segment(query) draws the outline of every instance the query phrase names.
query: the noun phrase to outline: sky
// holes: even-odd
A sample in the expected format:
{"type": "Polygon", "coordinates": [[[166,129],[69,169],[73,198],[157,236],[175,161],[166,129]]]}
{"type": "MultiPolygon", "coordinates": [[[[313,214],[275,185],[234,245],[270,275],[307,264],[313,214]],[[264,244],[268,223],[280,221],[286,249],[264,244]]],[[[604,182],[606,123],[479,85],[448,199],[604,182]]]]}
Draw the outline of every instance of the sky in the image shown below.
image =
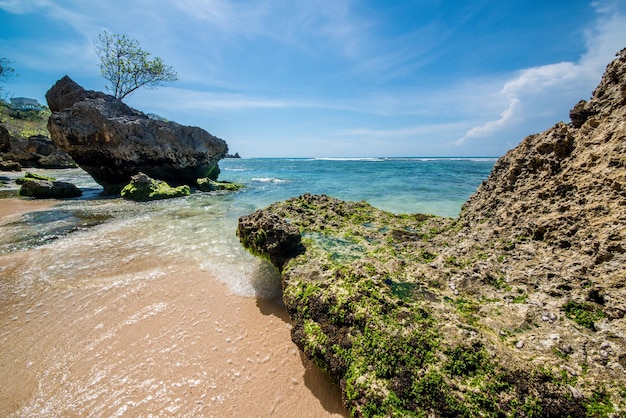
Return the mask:
{"type": "Polygon", "coordinates": [[[626,44],[626,0],[583,1],[579,0],[296,0],[0,0],[0,56],[9,59],[18,76],[2,87],[14,97],[33,97],[45,104],[45,92],[65,74],[88,90],[106,91],[107,82],[100,74],[100,62],[93,43],[101,32],[124,34],[140,42],[141,47],[177,70],[178,81],[156,89],[141,89],[125,100],[131,107],[181,123],[200,127],[228,142],[230,151],[245,157],[297,157],[502,156],[528,135],[542,131],[561,121],[569,121],[569,111],[580,99],[589,99],[607,65],[626,44]]]}

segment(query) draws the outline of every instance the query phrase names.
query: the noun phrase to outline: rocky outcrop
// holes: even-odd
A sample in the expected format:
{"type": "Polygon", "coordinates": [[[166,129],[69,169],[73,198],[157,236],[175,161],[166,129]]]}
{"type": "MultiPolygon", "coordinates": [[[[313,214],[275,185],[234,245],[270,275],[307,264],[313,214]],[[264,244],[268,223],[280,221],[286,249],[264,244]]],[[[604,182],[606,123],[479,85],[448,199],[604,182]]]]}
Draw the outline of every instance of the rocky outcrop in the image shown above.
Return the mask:
{"type": "Polygon", "coordinates": [[[219,173],[218,162],[228,152],[227,143],[197,127],[182,126],[173,122],[152,119],[146,115],[129,107],[112,96],[103,93],[85,90],[65,75],[47,92],[46,97],[52,113],[48,123],[48,129],[55,144],[72,156],[75,162],[104,187],[105,193],[118,193],[130,180],[131,176],[142,172],[153,178],[162,180],[174,186],[185,185],[195,186],[197,178],[208,177],[215,179],[219,173]]]}
{"type": "Polygon", "coordinates": [[[244,246],[270,259],[281,272],[284,304],[293,321],[292,340],[340,384],[346,405],[353,416],[617,416],[624,413],[623,389],[626,383],[626,195],[626,49],[609,66],[591,100],[578,103],[571,112],[572,124],[560,123],[543,133],[529,136],[497,162],[490,176],[464,206],[458,220],[422,215],[393,215],[362,203],[344,202],[324,196],[306,195],[278,203],[240,219],[238,233],[244,246]],[[300,234],[302,249],[297,252],[267,240],[265,230],[277,236],[287,231],[300,234]]]}
{"type": "Polygon", "coordinates": [[[68,154],[55,146],[51,139],[42,135],[34,135],[26,138],[21,138],[15,137],[10,139],[10,145],[7,151],[0,155],[3,159],[19,163],[22,167],[41,168],[76,168],[76,164],[68,154]]]}
{"type": "Polygon", "coordinates": [[[164,181],[153,179],[143,173],[139,173],[131,177],[131,182],[122,189],[120,193],[123,198],[136,201],[144,201],[159,200],[186,196],[190,195],[190,187],[186,185],[176,187],[172,187],[164,181]]]}

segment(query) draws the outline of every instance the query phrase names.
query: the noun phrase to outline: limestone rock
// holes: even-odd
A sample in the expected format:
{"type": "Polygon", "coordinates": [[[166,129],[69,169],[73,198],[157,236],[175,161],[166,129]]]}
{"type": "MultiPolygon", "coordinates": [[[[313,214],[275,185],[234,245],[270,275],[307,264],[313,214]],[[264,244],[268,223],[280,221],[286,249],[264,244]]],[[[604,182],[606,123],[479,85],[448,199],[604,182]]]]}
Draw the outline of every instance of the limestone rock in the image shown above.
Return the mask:
{"type": "Polygon", "coordinates": [[[284,304],[293,322],[292,339],[308,357],[330,374],[341,387],[346,406],[354,416],[614,416],[624,415],[622,389],[626,385],[626,154],[626,49],[609,65],[591,100],[577,103],[571,113],[572,123],[559,123],[545,132],[528,137],[496,163],[492,173],[463,207],[458,220],[418,215],[394,215],[374,208],[365,203],[344,202],[324,196],[306,195],[280,202],[240,219],[238,232],[242,245],[271,260],[281,272],[284,304]],[[266,231],[299,230],[303,249],[291,252],[264,243],[266,231]]]}
{"type": "Polygon", "coordinates": [[[302,249],[300,232],[296,226],[280,218],[276,215],[267,213],[262,211],[257,211],[250,215],[240,218],[237,233],[239,238],[247,248],[255,254],[265,256],[271,262],[280,269],[286,261],[299,253],[302,249]]]}
{"type": "Polygon", "coordinates": [[[162,180],[174,186],[183,185],[196,185],[196,178],[207,177],[216,178],[219,173],[218,162],[228,151],[227,143],[197,127],[182,126],[173,122],[152,119],[143,113],[129,107],[114,97],[103,93],[85,90],[65,75],[47,92],[46,97],[52,114],[47,125],[54,143],[69,154],[79,166],[89,173],[104,188],[104,192],[110,194],[118,193],[130,180],[131,176],[142,172],[153,178],[162,180]]]}
{"type": "Polygon", "coordinates": [[[131,182],[121,190],[121,196],[127,199],[138,201],[144,201],[159,200],[187,196],[190,194],[190,187],[186,185],[176,187],[172,187],[164,181],[153,179],[141,172],[131,177],[131,182]]]}

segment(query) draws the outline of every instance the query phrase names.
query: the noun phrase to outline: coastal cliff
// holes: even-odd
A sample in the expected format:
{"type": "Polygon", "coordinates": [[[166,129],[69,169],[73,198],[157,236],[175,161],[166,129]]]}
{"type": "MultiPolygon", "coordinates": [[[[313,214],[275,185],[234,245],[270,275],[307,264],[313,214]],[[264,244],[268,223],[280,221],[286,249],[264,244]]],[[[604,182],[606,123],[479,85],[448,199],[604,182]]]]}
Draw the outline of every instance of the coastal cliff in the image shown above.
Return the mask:
{"type": "Polygon", "coordinates": [[[275,204],[240,219],[237,233],[244,247],[269,260],[281,271],[284,304],[293,322],[292,340],[340,385],[345,405],[353,416],[618,416],[626,411],[626,253],[626,64],[626,48],[608,67],[591,100],[579,102],[570,112],[572,123],[559,123],[543,133],[529,136],[497,162],[489,177],[464,206],[458,220],[426,215],[397,215],[379,210],[363,202],[345,202],[325,196],[305,195],[275,204]]]}

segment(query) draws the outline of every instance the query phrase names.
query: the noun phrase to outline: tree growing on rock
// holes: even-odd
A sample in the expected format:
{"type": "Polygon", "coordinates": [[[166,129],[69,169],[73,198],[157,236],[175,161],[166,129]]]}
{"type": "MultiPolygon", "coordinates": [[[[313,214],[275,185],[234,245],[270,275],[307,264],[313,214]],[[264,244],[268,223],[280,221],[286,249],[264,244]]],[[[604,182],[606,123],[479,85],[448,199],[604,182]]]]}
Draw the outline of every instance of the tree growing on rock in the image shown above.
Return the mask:
{"type": "Polygon", "coordinates": [[[129,38],[126,34],[110,34],[104,31],[95,42],[96,51],[101,61],[100,68],[102,76],[111,83],[106,88],[111,91],[116,98],[122,100],[141,87],[152,88],[158,87],[177,80],[177,72],[170,66],[165,65],[160,57],[149,59],[151,54],[143,50],[137,40],[129,38]]]}

